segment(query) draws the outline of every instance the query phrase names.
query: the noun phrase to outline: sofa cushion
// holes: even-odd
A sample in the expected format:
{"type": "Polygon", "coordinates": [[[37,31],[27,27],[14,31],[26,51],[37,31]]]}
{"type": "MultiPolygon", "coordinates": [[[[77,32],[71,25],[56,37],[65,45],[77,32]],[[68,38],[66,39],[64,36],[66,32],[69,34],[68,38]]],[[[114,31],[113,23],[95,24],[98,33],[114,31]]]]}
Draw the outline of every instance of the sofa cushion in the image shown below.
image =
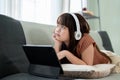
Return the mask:
{"type": "Polygon", "coordinates": [[[29,73],[20,73],[12,75],[6,77],[0,80],[58,80],[56,79],[49,79],[51,78],[40,77],[28,74],[29,73]]]}
{"type": "Polygon", "coordinates": [[[95,41],[98,46],[101,50],[104,50],[102,39],[98,32],[99,31],[90,31],[90,34],[95,41]]]}

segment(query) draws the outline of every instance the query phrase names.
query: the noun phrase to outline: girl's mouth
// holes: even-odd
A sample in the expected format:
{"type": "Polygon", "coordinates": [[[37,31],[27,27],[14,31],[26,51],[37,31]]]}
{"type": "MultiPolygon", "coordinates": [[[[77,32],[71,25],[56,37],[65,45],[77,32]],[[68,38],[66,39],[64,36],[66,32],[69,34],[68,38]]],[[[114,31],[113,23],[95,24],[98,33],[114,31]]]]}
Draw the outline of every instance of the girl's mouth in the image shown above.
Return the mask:
{"type": "Polygon", "coordinates": [[[61,36],[60,35],[56,33],[55,35],[57,36],[61,36]]]}

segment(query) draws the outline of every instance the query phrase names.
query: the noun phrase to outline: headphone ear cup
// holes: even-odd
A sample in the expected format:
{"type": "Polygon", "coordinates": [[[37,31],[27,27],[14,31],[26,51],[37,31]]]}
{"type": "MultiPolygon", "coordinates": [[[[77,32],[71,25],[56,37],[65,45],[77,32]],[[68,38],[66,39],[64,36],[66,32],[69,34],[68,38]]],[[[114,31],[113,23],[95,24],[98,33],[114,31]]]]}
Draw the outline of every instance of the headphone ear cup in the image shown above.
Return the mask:
{"type": "Polygon", "coordinates": [[[76,31],[75,32],[75,38],[76,40],[80,40],[81,36],[81,33],[76,31]]]}

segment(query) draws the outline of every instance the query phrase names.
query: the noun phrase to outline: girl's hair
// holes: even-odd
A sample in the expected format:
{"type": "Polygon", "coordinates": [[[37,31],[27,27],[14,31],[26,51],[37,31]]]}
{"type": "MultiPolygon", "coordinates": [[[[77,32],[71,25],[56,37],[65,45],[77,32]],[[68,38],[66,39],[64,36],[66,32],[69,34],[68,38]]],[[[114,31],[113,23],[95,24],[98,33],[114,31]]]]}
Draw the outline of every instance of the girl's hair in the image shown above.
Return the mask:
{"type": "MultiPolygon", "coordinates": [[[[63,42],[62,47],[62,49],[60,50],[66,49],[70,51],[72,53],[77,56],[76,47],[79,41],[80,40],[76,40],[74,34],[77,29],[76,30],[76,25],[75,20],[72,16],[72,15],[68,13],[64,13],[60,15],[57,20],[57,24],[60,24],[66,26],[68,28],[70,37],[70,42],[67,48],[66,46],[63,42]]],[[[84,33],[89,33],[90,29],[90,27],[88,23],[82,15],[78,13],[74,13],[77,17],[79,21],[80,25],[80,30],[82,34],[82,37],[84,33]]],[[[102,52],[100,50],[97,45],[96,47],[101,54],[102,55],[106,57],[108,60],[109,58],[110,63],[111,61],[111,59],[106,55],[102,52]]]]}
{"type": "Polygon", "coordinates": [[[97,50],[101,53],[101,55],[107,58],[107,60],[108,58],[111,64],[112,62],[111,58],[107,56],[104,52],[100,51],[99,47],[96,45],[97,50]]]}

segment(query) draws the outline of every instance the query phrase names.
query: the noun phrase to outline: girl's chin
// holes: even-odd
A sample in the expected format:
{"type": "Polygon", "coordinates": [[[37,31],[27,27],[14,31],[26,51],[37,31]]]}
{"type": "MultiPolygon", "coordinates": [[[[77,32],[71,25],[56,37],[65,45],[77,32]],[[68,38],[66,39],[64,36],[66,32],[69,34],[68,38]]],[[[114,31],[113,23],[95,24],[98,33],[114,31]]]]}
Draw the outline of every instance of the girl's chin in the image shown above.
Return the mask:
{"type": "Polygon", "coordinates": [[[60,41],[62,40],[59,38],[55,38],[60,41]]]}

